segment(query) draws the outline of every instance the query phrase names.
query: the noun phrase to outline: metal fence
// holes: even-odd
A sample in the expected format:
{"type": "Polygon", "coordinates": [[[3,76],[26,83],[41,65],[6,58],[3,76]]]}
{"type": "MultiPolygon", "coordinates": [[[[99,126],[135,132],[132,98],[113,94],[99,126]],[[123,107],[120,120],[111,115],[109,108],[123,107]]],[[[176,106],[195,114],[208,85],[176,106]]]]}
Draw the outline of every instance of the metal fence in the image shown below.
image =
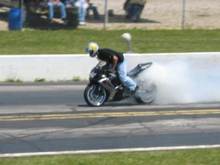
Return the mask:
{"type": "MultiPolygon", "coordinates": [[[[143,11],[141,15],[141,20],[138,22],[133,22],[125,18],[125,12],[123,9],[123,5],[126,0],[90,0],[98,9],[101,16],[100,20],[93,19],[93,17],[87,18],[87,23],[86,28],[103,28],[114,29],[131,28],[154,29],[220,29],[220,0],[148,0],[143,11]],[[107,15],[108,11],[111,11],[111,15],[107,15]]],[[[12,0],[18,3],[23,0],[12,0]]],[[[1,3],[8,1],[12,1],[10,0],[2,0],[1,3]]]]}
{"type": "MultiPolygon", "coordinates": [[[[196,29],[194,28],[203,29],[216,29],[220,28],[220,0],[148,0],[144,9],[141,16],[142,19],[138,22],[134,23],[126,19],[125,18],[125,12],[123,9],[123,4],[126,0],[91,0],[98,8],[99,11],[103,17],[102,21],[109,23],[103,27],[114,28],[125,28],[123,27],[132,28],[160,29],[196,29]],[[114,15],[108,17],[104,17],[106,9],[112,11],[114,15]],[[107,1],[107,6],[105,5],[107,1]]],[[[104,26],[91,21],[93,24],[93,26],[104,26]]]]}

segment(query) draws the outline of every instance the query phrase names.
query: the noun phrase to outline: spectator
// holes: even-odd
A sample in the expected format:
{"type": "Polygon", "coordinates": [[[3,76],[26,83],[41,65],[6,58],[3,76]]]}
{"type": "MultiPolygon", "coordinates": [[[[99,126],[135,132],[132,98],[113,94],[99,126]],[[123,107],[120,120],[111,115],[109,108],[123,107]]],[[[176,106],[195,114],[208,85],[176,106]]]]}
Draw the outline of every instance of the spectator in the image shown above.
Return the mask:
{"type": "Polygon", "coordinates": [[[127,0],[124,5],[124,11],[125,9],[127,16],[126,14],[126,18],[130,19],[135,22],[139,21],[140,17],[141,14],[143,10],[146,3],[146,0],[127,0]]]}
{"type": "Polygon", "coordinates": [[[78,9],[78,13],[79,19],[78,17],[79,21],[79,25],[85,25],[86,23],[85,22],[86,14],[88,6],[87,0],[77,0],[75,3],[75,5],[78,9]]]}
{"type": "Polygon", "coordinates": [[[89,1],[91,0],[87,0],[88,5],[87,12],[87,18],[89,15],[90,11],[92,11],[94,16],[94,19],[99,20],[100,19],[100,15],[97,8],[94,4],[89,1]]]}
{"type": "Polygon", "coordinates": [[[48,0],[48,1],[49,16],[48,17],[51,22],[53,21],[54,15],[54,9],[55,7],[59,7],[60,8],[61,18],[64,22],[65,24],[66,20],[66,11],[64,3],[60,0],[48,0]]]}

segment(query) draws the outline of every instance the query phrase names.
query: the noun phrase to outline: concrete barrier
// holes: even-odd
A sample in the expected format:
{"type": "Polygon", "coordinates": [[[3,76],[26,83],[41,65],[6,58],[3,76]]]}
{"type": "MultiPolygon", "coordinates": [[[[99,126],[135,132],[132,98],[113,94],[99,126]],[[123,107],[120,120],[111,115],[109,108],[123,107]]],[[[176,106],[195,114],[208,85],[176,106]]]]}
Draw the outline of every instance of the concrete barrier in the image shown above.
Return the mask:
{"type": "MultiPolygon", "coordinates": [[[[88,80],[88,75],[91,69],[97,62],[97,60],[91,58],[84,54],[79,55],[0,55],[0,81],[14,80],[29,81],[34,81],[37,79],[44,79],[47,81],[62,81],[71,80],[75,78],[78,78],[82,80],[88,80]]],[[[175,61],[184,61],[192,66],[196,66],[201,69],[208,71],[210,67],[211,68],[215,67],[220,74],[220,52],[212,53],[206,52],[208,53],[178,53],[146,54],[126,54],[125,56],[128,62],[128,68],[132,68],[137,64],[143,62],[152,61],[158,63],[164,64],[169,63],[175,61]]]]}

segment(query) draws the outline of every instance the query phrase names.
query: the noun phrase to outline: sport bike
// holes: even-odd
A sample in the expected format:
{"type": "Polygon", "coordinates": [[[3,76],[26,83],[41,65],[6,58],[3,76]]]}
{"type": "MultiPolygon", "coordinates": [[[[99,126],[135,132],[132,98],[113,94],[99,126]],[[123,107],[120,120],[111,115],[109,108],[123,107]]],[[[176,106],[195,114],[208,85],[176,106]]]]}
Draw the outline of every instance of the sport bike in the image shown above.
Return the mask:
{"type": "Polygon", "coordinates": [[[86,102],[89,106],[101,106],[105,104],[107,102],[118,101],[131,97],[133,97],[136,102],[142,104],[148,104],[152,103],[155,99],[156,93],[156,85],[152,83],[149,84],[148,82],[137,80],[138,76],[145,70],[150,68],[152,66],[152,62],[143,63],[139,64],[131,70],[128,72],[128,76],[132,78],[137,83],[138,87],[138,88],[135,93],[131,93],[121,82],[117,74],[118,73],[112,73],[110,70],[111,67],[104,62],[100,61],[91,71],[89,77],[89,82],[87,86],[84,91],[84,98],[86,102]]]}

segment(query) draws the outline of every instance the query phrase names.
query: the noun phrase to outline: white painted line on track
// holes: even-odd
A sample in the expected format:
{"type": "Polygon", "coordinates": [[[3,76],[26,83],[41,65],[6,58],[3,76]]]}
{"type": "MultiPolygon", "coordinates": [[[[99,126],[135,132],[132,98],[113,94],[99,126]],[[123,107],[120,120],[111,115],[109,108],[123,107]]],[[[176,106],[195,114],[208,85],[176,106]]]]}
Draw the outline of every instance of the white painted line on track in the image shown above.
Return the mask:
{"type": "Polygon", "coordinates": [[[12,153],[0,154],[0,158],[9,157],[20,157],[39,156],[48,156],[61,155],[80,154],[93,154],[104,153],[108,153],[127,152],[135,152],[160,151],[166,151],[177,150],[181,150],[200,149],[209,149],[220,148],[220,144],[216,144],[214,145],[203,145],[185,146],[178,146],[162,147],[158,147],[140,148],[131,148],[113,149],[107,149],[89,150],[85,150],[67,151],[63,151],[45,152],[39,152],[21,153],[12,153]]]}

